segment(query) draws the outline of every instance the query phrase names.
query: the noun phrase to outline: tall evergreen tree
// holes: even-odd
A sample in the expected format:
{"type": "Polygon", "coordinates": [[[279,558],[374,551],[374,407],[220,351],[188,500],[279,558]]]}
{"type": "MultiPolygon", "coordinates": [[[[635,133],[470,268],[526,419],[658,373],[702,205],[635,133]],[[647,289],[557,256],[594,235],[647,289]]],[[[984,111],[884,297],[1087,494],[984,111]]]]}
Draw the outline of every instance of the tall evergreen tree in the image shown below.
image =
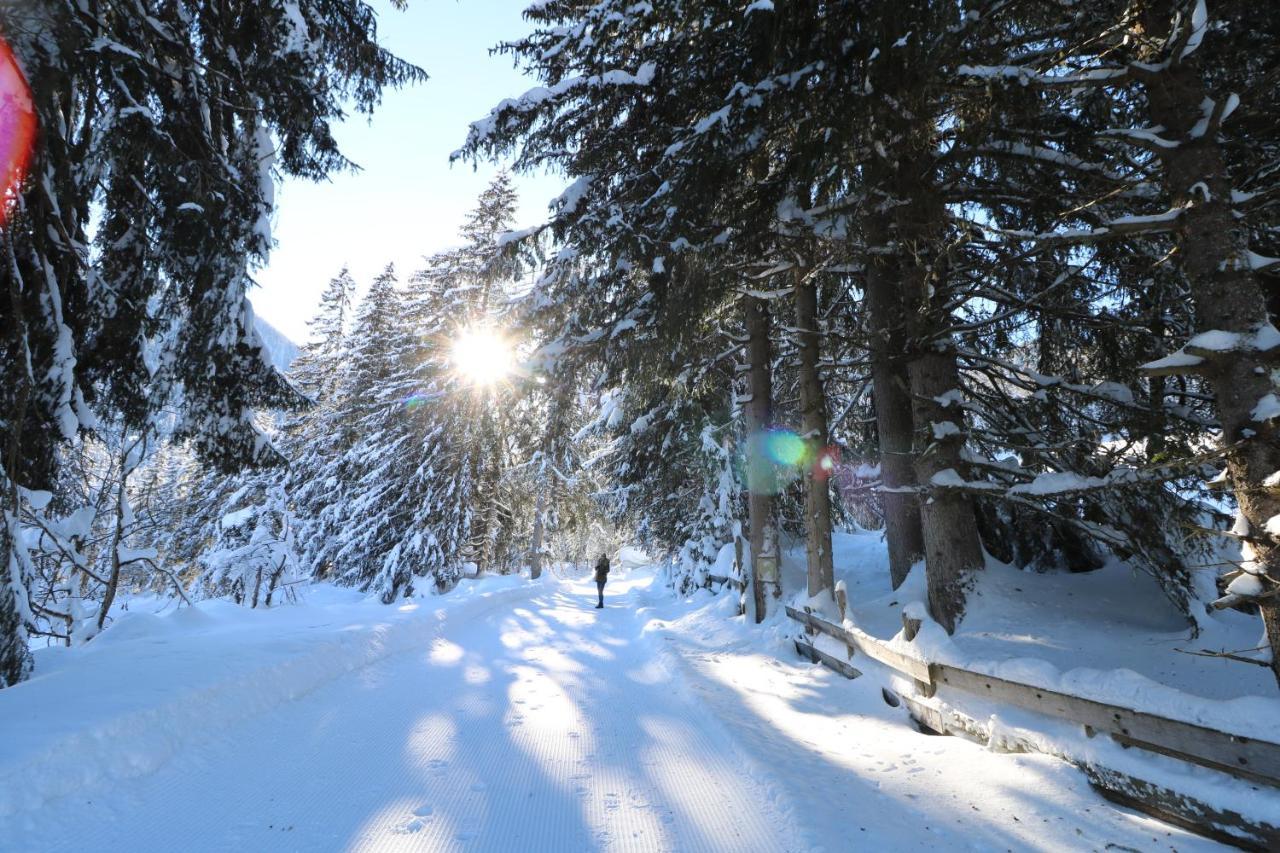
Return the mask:
{"type": "Polygon", "coordinates": [[[279,458],[252,415],[255,408],[295,405],[299,398],[265,359],[246,298],[253,269],[267,257],[276,173],[319,179],[346,165],[329,130],[347,96],[365,113],[375,108],[383,88],[422,79],[422,71],[395,58],[376,43],[376,14],[361,0],[257,4],[135,1],[93,6],[71,3],[9,4],[0,21],[30,79],[40,130],[29,179],[6,231],[5,291],[9,294],[0,399],[6,443],[4,463],[8,519],[2,538],[9,579],[0,602],[0,685],[18,681],[28,669],[23,632],[26,574],[15,528],[23,488],[46,487],[53,478],[54,445],[93,425],[92,409],[120,415],[134,426],[144,423],[142,387],[153,381],[153,368],[182,395],[181,430],[207,459],[225,469],[279,458]],[[90,252],[89,223],[99,215],[98,245],[90,252]]]}
{"type": "MultiPolygon", "coordinates": [[[[299,364],[300,381],[318,392],[318,405],[290,426],[296,460],[291,481],[303,528],[298,542],[313,573],[377,592],[389,601],[413,591],[416,578],[428,578],[441,589],[454,583],[467,560],[483,567],[506,567],[513,546],[511,502],[505,477],[520,417],[510,400],[497,399],[511,389],[474,384],[459,356],[469,340],[480,346],[505,347],[500,316],[524,267],[501,240],[512,224],[516,199],[509,176],[501,173],[481,196],[462,228],[463,245],[435,255],[401,288],[390,266],[376,279],[362,301],[349,334],[341,333],[350,285],[344,275],[332,281],[314,325],[318,333],[299,364]]],[[[494,352],[474,352],[476,358],[493,358],[494,352]]]]}

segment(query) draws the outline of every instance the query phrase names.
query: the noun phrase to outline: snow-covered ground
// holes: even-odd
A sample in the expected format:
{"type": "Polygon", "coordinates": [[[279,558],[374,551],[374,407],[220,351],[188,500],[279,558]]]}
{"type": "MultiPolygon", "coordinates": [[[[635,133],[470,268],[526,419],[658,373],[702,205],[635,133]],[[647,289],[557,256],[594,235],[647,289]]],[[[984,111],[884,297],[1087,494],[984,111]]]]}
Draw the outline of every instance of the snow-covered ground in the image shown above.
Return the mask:
{"type": "Polygon", "coordinates": [[[850,681],[796,659],[782,619],[760,630],[732,617],[735,601],[703,591],[683,602],[666,596],[647,567],[616,569],[605,610],[594,610],[594,584],[573,578],[482,578],[448,594],[389,608],[332,588],[314,588],[303,604],[260,613],[213,602],[160,617],[134,611],[83,650],[44,649],[35,679],[0,693],[0,850],[624,850],[841,851],[853,849],[1209,849],[1212,843],[1101,801],[1072,767],[1046,756],[996,754],[959,739],[919,735],[902,712],[883,703],[876,677],[850,681]]]}
{"type": "MultiPolygon", "coordinates": [[[[1262,645],[1262,624],[1258,617],[1230,610],[1202,614],[1200,635],[1194,638],[1186,620],[1166,598],[1152,578],[1116,561],[1088,574],[1023,572],[991,560],[970,593],[965,617],[952,638],[933,630],[917,641],[932,660],[1157,712],[1280,741],[1280,700],[1268,668],[1191,653],[1198,651],[1243,651],[1262,645]]],[[[926,599],[923,571],[919,565],[897,591],[890,589],[886,550],[879,533],[836,534],[833,545],[837,579],[846,583],[851,621],[869,634],[888,640],[900,631],[903,606],[926,599]]],[[[786,555],[787,589],[804,589],[803,551],[786,555]]]]}

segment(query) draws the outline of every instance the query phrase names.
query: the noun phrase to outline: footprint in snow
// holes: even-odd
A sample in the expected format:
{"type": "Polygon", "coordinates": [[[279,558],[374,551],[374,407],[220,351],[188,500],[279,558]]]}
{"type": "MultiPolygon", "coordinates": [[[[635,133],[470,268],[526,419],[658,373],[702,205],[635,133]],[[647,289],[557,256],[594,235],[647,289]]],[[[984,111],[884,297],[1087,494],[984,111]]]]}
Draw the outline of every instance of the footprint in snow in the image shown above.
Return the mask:
{"type": "Polygon", "coordinates": [[[412,834],[420,831],[426,826],[426,822],[420,818],[415,818],[397,827],[394,831],[400,834],[412,834]]]}
{"type": "Polygon", "coordinates": [[[426,804],[420,806],[413,811],[413,814],[418,817],[427,817],[433,815],[433,806],[426,804]]]}
{"type": "Polygon", "coordinates": [[[486,783],[482,782],[476,782],[471,785],[470,788],[473,792],[480,792],[485,791],[487,787],[486,783]]]}

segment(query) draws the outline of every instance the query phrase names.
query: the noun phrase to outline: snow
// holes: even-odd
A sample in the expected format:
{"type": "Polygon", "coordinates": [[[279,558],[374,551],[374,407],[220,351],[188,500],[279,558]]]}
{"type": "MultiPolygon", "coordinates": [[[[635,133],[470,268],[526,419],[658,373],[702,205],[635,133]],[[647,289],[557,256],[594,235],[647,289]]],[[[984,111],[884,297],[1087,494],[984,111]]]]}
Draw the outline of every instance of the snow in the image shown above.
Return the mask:
{"type": "Polygon", "coordinates": [[[505,247],[514,243],[519,243],[536,234],[541,231],[543,226],[533,226],[523,229],[504,232],[498,235],[496,242],[497,247],[505,247]]]}
{"type": "MultiPolygon", "coordinates": [[[[13,735],[0,745],[0,818],[39,808],[49,800],[153,773],[187,748],[237,723],[298,699],[321,685],[392,654],[420,646],[445,617],[445,610],[428,611],[419,603],[383,608],[348,590],[321,587],[306,606],[253,611],[222,601],[209,601],[162,615],[131,609],[91,644],[75,649],[56,647],[36,650],[37,670],[32,680],[0,693],[0,714],[5,731],[13,735]]],[[[458,604],[494,597],[518,584],[518,577],[491,580],[480,594],[458,596],[458,604]]]]}
{"type": "Polygon", "coordinates": [[[1252,411],[1251,416],[1254,421],[1260,422],[1280,417],[1280,400],[1275,393],[1268,393],[1262,397],[1252,411]]]}
{"type": "MultiPolygon", "coordinates": [[[[1245,537],[1249,536],[1250,532],[1250,524],[1247,518],[1241,513],[1237,511],[1230,531],[1238,536],[1245,537]]],[[[1225,468],[1221,475],[1225,478],[1228,471],[1225,468]]]]}
{"type": "Polygon", "coordinates": [[[1167,139],[1158,135],[1166,128],[1160,127],[1152,128],[1121,128],[1104,131],[1102,135],[1107,135],[1128,138],[1152,144],[1160,148],[1169,149],[1178,148],[1179,142],[1167,139]]]}
{"type": "Polygon", "coordinates": [[[281,7],[284,13],[287,33],[282,50],[284,54],[306,52],[311,47],[311,40],[308,26],[297,3],[292,0],[287,0],[281,7]]]}
{"type": "Polygon", "coordinates": [[[1203,358],[1192,353],[1197,351],[1205,353],[1227,352],[1235,350],[1269,352],[1280,346],[1280,331],[1269,322],[1265,322],[1254,331],[1238,333],[1220,330],[1211,330],[1195,335],[1183,348],[1162,359],[1141,366],[1140,370],[1157,370],[1163,368],[1193,367],[1203,363],[1203,358]]]}
{"type": "MultiPolygon", "coordinates": [[[[334,588],[316,587],[304,604],[262,612],[214,602],[164,615],[133,613],[83,649],[43,649],[37,677],[0,695],[0,810],[11,849],[127,849],[137,851],[238,849],[831,851],[853,849],[1212,849],[1210,842],[1104,802],[1070,765],[1045,755],[1000,755],[959,739],[919,735],[902,710],[884,704],[877,670],[853,682],[796,658],[789,641],[792,623],[778,616],[759,628],[736,616],[737,596],[701,592],[681,601],[658,589],[652,568],[618,566],[606,592],[608,607],[597,612],[589,576],[487,577],[449,594],[386,607],[334,588]]],[[[837,557],[884,555],[877,536],[862,535],[837,542],[837,557]]]]}
{"type": "Polygon", "coordinates": [[[241,526],[248,522],[255,514],[257,509],[255,506],[251,506],[228,513],[221,520],[221,529],[226,530],[241,526]]]}
{"type": "Polygon", "coordinates": [[[1205,0],[1198,0],[1193,10],[1190,24],[1191,32],[1179,55],[1179,60],[1184,59],[1199,48],[1207,29],[1208,20],[1205,0]]]}
{"type": "Polygon", "coordinates": [[[1226,589],[1226,593],[1247,597],[1254,597],[1260,595],[1263,590],[1262,582],[1256,575],[1248,573],[1242,573],[1229,584],[1226,589]]]}
{"type": "Polygon", "coordinates": [[[1270,535],[1274,537],[1280,537],[1280,515],[1270,517],[1264,526],[1265,531],[1270,535]]]}
{"type": "Polygon", "coordinates": [[[561,215],[569,216],[574,214],[582,199],[590,189],[592,181],[591,177],[585,176],[577,179],[567,188],[561,194],[557,199],[552,202],[552,207],[557,209],[561,215]]]}
{"type": "Polygon", "coordinates": [[[275,181],[274,172],[277,154],[270,129],[266,122],[255,121],[254,139],[255,157],[258,167],[259,214],[253,231],[260,241],[258,252],[261,261],[265,261],[273,244],[271,216],[275,209],[275,181]]]}
{"type": "Polygon", "coordinates": [[[937,472],[933,475],[930,481],[932,485],[942,487],[962,487],[966,485],[965,481],[955,469],[948,468],[937,472]]]}
{"type": "Polygon", "coordinates": [[[1269,269],[1280,264],[1280,258],[1275,258],[1261,255],[1252,251],[1248,251],[1249,268],[1253,271],[1259,271],[1269,269]]]}
{"type": "Polygon", "coordinates": [[[142,560],[155,560],[159,557],[158,552],[155,548],[132,548],[124,546],[119,546],[116,548],[119,562],[125,564],[142,560]]]}
{"type": "Polygon", "coordinates": [[[262,342],[264,348],[272,364],[277,370],[286,371],[298,357],[300,350],[297,344],[261,317],[254,313],[254,326],[262,342]]]}
{"type": "Polygon", "coordinates": [[[1180,206],[1157,214],[1143,215],[1131,215],[1116,218],[1109,223],[1109,227],[1117,227],[1145,225],[1161,223],[1171,223],[1177,220],[1184,211],[1180,206]]]}
{"type": "Polygon", "coordinates": [[[934,397],[933,400],[938,403],[941,407],[946,408],[954,405],[959,406],[963,406],[964,400],[963,392],[958,389],[952,389],[939,396],[934,397]]]}
{"type": "MultiPolygon", "coordinates": [[[[926,623],[912,653],[934,660],[1146,711],[1280,742],[1280,700],[1269,672],[1263,668],[1192,655],[1179,650],[1233,650],[1257,647],[1259,626],[1256,616],[1228,610],[1202,616],[1200,637],[1193,638],[1185,618],[1160,592],[1155,580],[1116,560],[1088,573],[1040,573],[1019,570],[989,559],[985,570],[977,574],[965,618],[950,638],[938,626],[926,623]]],[[[833,544],[837,578],[848,584],[851,621],[869,634],[891,641],[900,631],[903,604],[926,599],[923,568],[918,564],[898,590],[889,588],[886,549],[879,533],[836,534],[833,544]]],[[[803,576],[803,552],[787,556],[795,587],[803,576]]]]}
{"type": "Polygon", "coordinates": [[[1196,335],[1185,345],[1191,348],[1214,352],[1227,352],[1238,348],[1241,344],[1241,336],[1236,333],[1220,330],[1210,330],[1196,335]]]}
{"type": "Polygon", "coordinates": [[[1160,359],[1141,365],[1139,369],[1143,371],[1157,371],[1170,368],[1196,367],[1204,363],[1204,359],[1190,354],[1181,349],[1160,359]]]}
{"type": "MultiPolygon", "coordinates": [[[[483,118],[471,123],[468,144],[479,144],[492,137],[498,129],[500,119],[505,119],[511,114],[522,114],[536,111],[549,102],[553,102],[584,89],[597,89],[603,86],[649,86],[656,73],[656,66],[651,62],[644,62],[633,73],[620,69],[612,69],[598,75],[568,77],[549,87],[539,86],[531,88],[517,98],[504,99],[483,118]]],[[[451,158],[456,159],[462,156],[462,151],[455,151],[451,158]]]]}
{"type": "Polygon", "coordinates": [[[617,568],[627,570],[649,566],[653,561],[644,550],[635,546],[628,545],[620,548],[614,558],[617,568]]]}
{"type": "Polygon", "coordinates": [[[950,437],[963,434],[961,428],[953,421],[944,421],[940,422],[932,422],[931,427],[934,440],[943,440],[950,437]]]}
{"type": "Polygon", "coordinates": [[[1253,347],[1260,352],[1267,352],[1280,347],[1280,332],[1272,323],[1268,322],[1261,325],[1255,334],[1253,343],[1253,347]]]}
{"type": "Polygon", "coordinates": [[[963,77],[973,77],[983,79],[1003,78],[1016,80],[1024,84],[1032,81],[1043,84],[1060,85],[1071,85],[1111,79],[1125,76],[1127,70],[1120,67],[1087,69],[1075,74],[1042,74],[1027,66],[1017,65],[1008,65],[994,66],[961,64],[956,69],[956,73],[963,77]]]}
{"type": "Polygon", "coordinates": [[[1010,488],[1010,494],[1023,494],[1041,496],[1073,492],[1108,486],[1108,481],[1097,477],[1086,477],[1070,472],[1046,472],[1038,475],[1029,483],[1018,484],[1010,488]]]}

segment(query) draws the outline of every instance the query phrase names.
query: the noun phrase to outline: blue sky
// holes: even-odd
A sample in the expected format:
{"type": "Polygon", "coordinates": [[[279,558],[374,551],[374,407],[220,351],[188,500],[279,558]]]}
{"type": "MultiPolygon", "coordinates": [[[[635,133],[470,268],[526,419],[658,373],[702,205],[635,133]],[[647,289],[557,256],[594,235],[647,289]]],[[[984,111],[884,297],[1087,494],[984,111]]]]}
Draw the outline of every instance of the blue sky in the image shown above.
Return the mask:
{"type": "MultiPolygon", "coordinates": [[[[330,182],[318,184],[290,180],[278,189],[274,235],[278,243],[266,267],[256,274],[261,286],[251,294],[256,311],[297,343],[302,343],[323,285],[347,263],[362,288],[390,261],[403,276],[416,269],[422,256],[455,244],[462,218],[498,168],[491,165],[449,164],[448,155],[463,143],[469,122],[484,116],[497,101],[523,92],[537,83],[513,68],[510,57],[488,55],[488,48],[529,31],[520,14],[529,0],[410,0],[407,11],[396,12],[386,0],[370,0],[379,13],[379,40],[395,53],[425,69],[432,79],[422,84],[387,94],[371,121],[354,114],[334,131],[344,153],[363,167],[362,173],[335,175],[330,182]]],[[[517,228],[543,220],[547,204],[566,183],[557,176],[516,176],[521,200],[517,228]]]]}

